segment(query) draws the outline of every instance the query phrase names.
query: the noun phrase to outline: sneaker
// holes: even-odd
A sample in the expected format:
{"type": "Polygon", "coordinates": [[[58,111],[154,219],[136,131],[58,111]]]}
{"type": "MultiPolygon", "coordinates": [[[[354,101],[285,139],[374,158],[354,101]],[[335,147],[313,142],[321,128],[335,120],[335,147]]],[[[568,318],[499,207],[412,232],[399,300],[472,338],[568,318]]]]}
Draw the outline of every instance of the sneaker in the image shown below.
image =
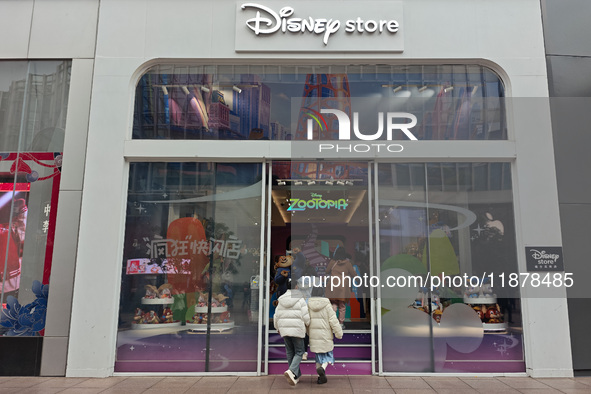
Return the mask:
{"type": "Polygon", "coordinates": [[[317,372],[319,376],[317,382],[319,384],[323,384],[327,382],[326,374],[325,373],[325,369],[327,365],[327,363],[323,363],[322,365],[316,364],[318,365],[316,369],[317,372]]]}
{"type": "Polygon", "coordinates": [[[308,352],[304,352],[302,356],[302,360],[306,361],[307,359],[308,361],[308,352]]]}
{"type": "Polygon", "coordinates": [[[295,386],[296,385],[298,381],[293,373],[289,370],[288,370],[284,372],[284,376],[285,376],[288,382],[291,386],[295,386]]]}

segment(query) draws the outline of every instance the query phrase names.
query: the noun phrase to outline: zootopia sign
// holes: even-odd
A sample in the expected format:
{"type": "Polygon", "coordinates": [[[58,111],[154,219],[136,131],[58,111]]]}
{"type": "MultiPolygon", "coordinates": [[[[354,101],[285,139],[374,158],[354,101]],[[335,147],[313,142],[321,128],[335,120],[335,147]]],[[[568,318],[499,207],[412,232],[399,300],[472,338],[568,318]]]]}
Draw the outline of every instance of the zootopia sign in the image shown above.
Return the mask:
{"type": "Polygon", "coordinates": [[[290,201],[290,205],[287,211],[304,211],[308,209],[332,209],[343,210],[343,211],[347,208],[348,204],[345,198],[334,200],[327,200],[323,199],[322,195],[317,193],[311,193],[311,198],[307,200],[303,199],[291,198],[290,201]]]}

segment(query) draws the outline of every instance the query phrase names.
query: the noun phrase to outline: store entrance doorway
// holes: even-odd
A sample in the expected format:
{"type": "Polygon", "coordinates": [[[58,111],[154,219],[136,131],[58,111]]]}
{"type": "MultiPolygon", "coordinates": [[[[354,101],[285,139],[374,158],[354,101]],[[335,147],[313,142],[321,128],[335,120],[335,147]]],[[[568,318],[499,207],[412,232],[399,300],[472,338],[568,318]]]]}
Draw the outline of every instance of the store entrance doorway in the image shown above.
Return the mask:
{"type": "MultiPolygon", "coordinates": [[[[372,374],[372,339],[373,303],[369,288],[363,287],[355,277],[372,276],[371,230],[369,168],[367,163],[335,162],[273,162],[269,210],[270,216],[270,236],[268,280],[268,370],[270,374],[283,374],[287,367],[283,341],[272,325],[277,297],[285,292],[283,271],[288,271],[292,279],[300,277],[311,278],[313,294],[330,298],[344,327],[343,340],[335,340],[335,367],[331,374],[372,374]],[[339,254],[347,256],[349,260],[328,272],[333,255],[340,249],[339,254]],[[332,278],[338,272],[339,280],[332,278]]],[[[308,360],[302,364],[302,373],[315,373],[314,354],[308,349],[308,360]]]]}

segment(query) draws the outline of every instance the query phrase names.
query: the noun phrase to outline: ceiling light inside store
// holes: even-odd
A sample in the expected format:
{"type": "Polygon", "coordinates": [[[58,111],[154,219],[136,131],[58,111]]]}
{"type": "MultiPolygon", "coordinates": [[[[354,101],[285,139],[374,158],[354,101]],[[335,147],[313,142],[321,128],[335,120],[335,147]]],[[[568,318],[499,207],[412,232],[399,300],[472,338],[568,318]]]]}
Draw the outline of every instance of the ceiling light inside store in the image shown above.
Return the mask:
{"type": "Polygon", "coordinates": [[[286,182],[281,180],[278,180],[277,183],[279,186],[282,186],[286,185],[286,182]]]}
{"type": "Polygon", "coordinates": [[[308,186],[313,185],[317,183],[313,180],[308,181],[307,184],[310,185],[308,186]]]}
{"type": "Polygon", "coordinates": [[[304,183],[301,181],[296,181],[293,183],[297,186],[301,185],[304,183]]]}
{"type": "Polygon", "coordinates": [[[324,183],[327,185],[332,185],[335,183],[332,181],[328,180],[324,183]]]}
{"type": "Polygon", "coordinates": [[[233,85],[232,89],[236,92],[240,94],[242,91],[243,90],[238,87],[239,86],[233,85]]]}
{"type": "Polygon", "coordinates": [[[411,98],[407,110],[414,111],[423,111],[427,101],[435,96],[435,90],[424,85],[425,86],[419,87],[413,86],[409,88],[411,94],[411,98]]]}
{"type": "Polygon", "coordinates": [[[454,89],[453,86],[449,86],[449,87],[444,88],[444,92],[446,93],[453,90],[454,89]]]}
{"type": "Polygon", "coordinates": [[[210,89],[209,88],[205,86],[201,86],[200,88],[203,92],[208,93],[210,92],[210,89]]]}
{"type": "Polygon", "coordinates": [[[401,104],[406,102],[411,96],[412,94],[410,90],[402,90],[394,93],[392,97],[396,98],[397,99],[395,103],[397,104],[401,104]],[[402,99],[404,100],[399,100],[402,99]]]}

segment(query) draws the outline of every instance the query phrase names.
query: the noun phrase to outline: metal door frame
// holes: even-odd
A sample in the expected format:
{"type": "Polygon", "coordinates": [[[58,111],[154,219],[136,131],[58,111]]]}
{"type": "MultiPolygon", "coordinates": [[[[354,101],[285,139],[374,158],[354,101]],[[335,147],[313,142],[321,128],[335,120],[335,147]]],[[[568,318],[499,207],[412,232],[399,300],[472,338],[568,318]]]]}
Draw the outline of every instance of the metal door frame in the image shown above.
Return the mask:
{"type": "MultiPolygon", "coordinates": [[[[259,347],[258,354],[259,366],[257,375],[269,375],[269,317],[270,285],[269,280],[271,272],[271,256],[269,252],[271,248],[271,214],[273,162],[286,160],[264,160],[263,165],[263,180],[267,175],[267,182],[262,185],[263,190],[262,195],[266,197],[262,203],[262,222],[266,224],[261,227],[261,249],[265,252],[261,254],[261,264],[260,269],[261,281],[259,297],[260,305],[263,305],[261,316],[259,320],[259,336],[264,331],[264,337],[259,339],[263,342],[259,347]]],[[[368,203],[368,220],[369,260],[369,273],[370,277],[375,274],[374,269],[379,258],[379,249],[374,253],[375,246],[374,237],[374,216],[377,224],[377,191],[373,188],[377,183],[377,173],[375,169],[377,164],[373,161],[365,161],[368,171],[367,183],[368,203]],[[375,182],[372,182],[372,175],[376,175],[375,182]],[[375,190],[375,201],[372,196],[375,190]]],[[[377,323],[381,325],[379,296],[376,298],[374,289],[370,286],[369,301],[371,344],[371,367],[372,375],[376,375],[376,361],[381,360],[381,338],[377,337],[378,341],[379,355],[376,356],[375,348],[376,344],[376,315],[378,316],[377,323]]],[[[288,161],[319,161],[312,159],[292,160],[288,161]]],[[[380,373],[381,371],[381,361],[380,362],[380,373]]]]}

